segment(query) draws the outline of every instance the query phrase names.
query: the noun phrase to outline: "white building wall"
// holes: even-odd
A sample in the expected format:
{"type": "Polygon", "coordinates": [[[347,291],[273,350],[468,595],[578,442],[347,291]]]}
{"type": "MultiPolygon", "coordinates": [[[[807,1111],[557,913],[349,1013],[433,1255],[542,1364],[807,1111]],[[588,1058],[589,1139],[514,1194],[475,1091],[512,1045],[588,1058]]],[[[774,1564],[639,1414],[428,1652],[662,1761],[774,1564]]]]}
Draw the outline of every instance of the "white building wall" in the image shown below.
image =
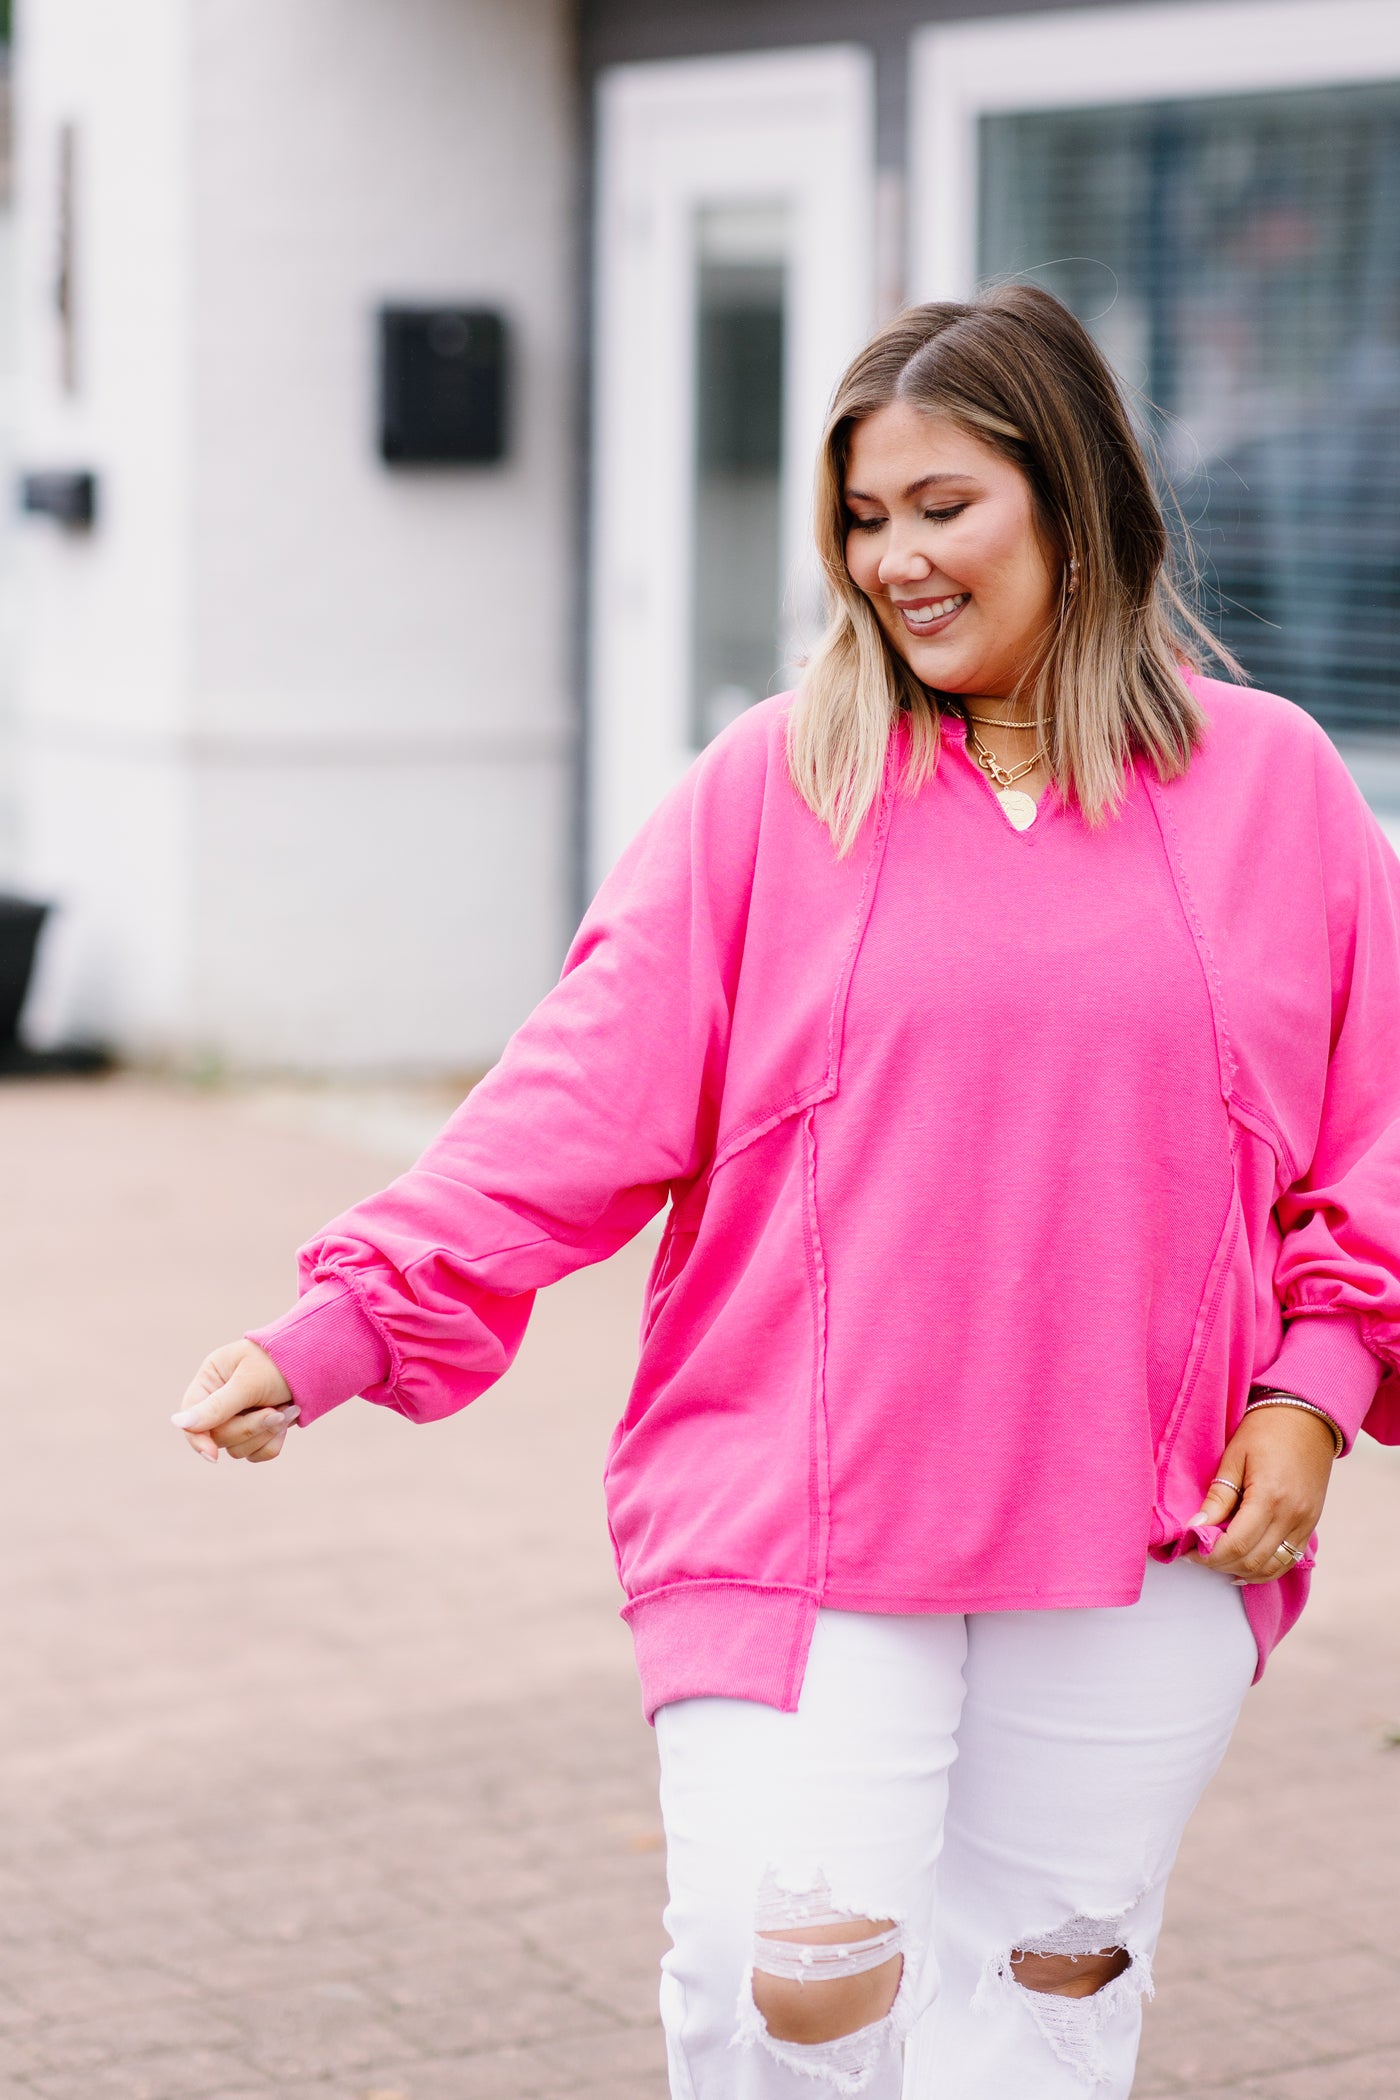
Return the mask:
{"type": "MultiPolygon", "coordinates": [[[[13,491],[18,469],[16,443],[20,416],[17,321],[18,279],[15,251],[15,221],[12,207],[11,102],[8,52],[0,52],[0,490],[13,491]]],[[[14,747],[17,623],[19,598],[17,518],[12,503],[0,504],[0,884],[12,884],[17,852],[16,764],[14,747]]]]}
{"type": "Polygon", "coordinates": [[[18,867],[27,887],[62,904],[63,918],[47,948],[39,1024],[95,1026],[141,1044],[174,1041],[182,1016],[190,873],[185,845],[186,785],[175,759],[187,712],[188,526],[186,200],[187,79],[180,0],[148,0],[116,10],[85,0],[30,0],[16,11],[15,78],[21,358],[20,460],[29,467],[90,466],[101,476],[102,524],[94,536],[69,535],[36,520],[25,529],[20,561],[18,867]],[[75,388],[66,389],[54,290],[59,261],[60,129],[68,124],[75,132],[73,217],[75,388]]]}
{"type": "MultiPolygon", "coordinates": [[[[485,1063],[556,970],[566,920],[571,732],[565,653],[571,566],[570,82],[562,0],[130,0],[29,0],[19,51],[27,223],[44,258],[42,195],[57,122],[76,109],[80,124],[79,291],[83,393],[66,406],[45,376],[44,327],[34,330],[30,455],[93,463],[103,475],[103,518],[86,543],[36,524],[27,549],[33,604],[25,694],[33,757],[28,807],[31,879],[70,907],[45,988],[51,1015],[109,1029],[129,1048],[261,1065],[427,1070],[485,1063]],[[497,469],[386,470],[374,452],[374,309],[383,299],[499,304],[512,327],[515,379],[509,459],[497,469]]],[[[48,292],[41,267],[31,274],[27,305],[41,322],[48,292]]]]}

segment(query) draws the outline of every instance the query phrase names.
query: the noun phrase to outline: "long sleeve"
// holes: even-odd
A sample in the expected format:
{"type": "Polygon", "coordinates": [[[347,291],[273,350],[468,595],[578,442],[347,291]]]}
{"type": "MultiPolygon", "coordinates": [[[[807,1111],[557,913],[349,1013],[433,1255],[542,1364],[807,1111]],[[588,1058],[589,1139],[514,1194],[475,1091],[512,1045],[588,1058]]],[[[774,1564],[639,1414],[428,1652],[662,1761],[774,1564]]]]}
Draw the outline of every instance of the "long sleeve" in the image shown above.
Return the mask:
{"type": "Polygon", "coordinates": [[[772,726],[748,720],[715,743],[649,821],[601,889],[572,946],[560,981],[513,1037],[499,1063],[471,1094],[411,1171],[334,1221],[298,1257],[304,1297],[284,1318],[252,1334],[282,1368],[307,1423],[356,1392],[422,1422],[459,1410],[502,1375],[519,1349],[536,1289],[618,1250],[680,1186],[702,1173],[713,1150],[772,726]]]}
{"type": "Polygon", "coordinates": [[[1332,985],[1331,1050],[1315,1150],[1306,1170],[1276,1205],[1283,1238],[1274,1280],[1286,1323],[1282,1348],[1263,1378],[1323,1405],[1352,1441],[1382,1391],[1369,1428],[1399,1437],[1400,1297],[1400,864],[1332,747],[1317,739],[1317,802],[1322,841],[1332,985]]]}

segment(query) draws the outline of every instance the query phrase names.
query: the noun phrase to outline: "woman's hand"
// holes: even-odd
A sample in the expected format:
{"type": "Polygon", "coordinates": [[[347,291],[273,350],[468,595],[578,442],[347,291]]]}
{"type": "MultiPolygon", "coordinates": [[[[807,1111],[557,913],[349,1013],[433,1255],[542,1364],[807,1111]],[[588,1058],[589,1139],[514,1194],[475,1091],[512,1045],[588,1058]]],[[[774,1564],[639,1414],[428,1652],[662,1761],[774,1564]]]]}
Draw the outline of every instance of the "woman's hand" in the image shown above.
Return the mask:
{"type": "Polygon", "coordinates": [[[1294,1560],[1276,1550],[1283,1543],[1305,1550],[1321,1514],[1334,1457],[1334,1437],[1326,1421],[1296,1406],[1265,1406],[1247,1413],[1216,1468],[1223,1481],[1214,1483],[1192,1524],[1226,1524],[1226,1531],[1208,1557],[1196,1551],[1186,1556],[1241,1583],[1264,1583],[1290,1572],[1294,1560]],[[1240,1495],[1221,1482],[1239,1483],[1240,1495]]]}
{"type": "Polygon", "coordinates": [[[288,1429],[299,1413],[286,1381],[271,1358],[257,1345],[245,1339],[226,1344],[208,1356],[185,1393],[181,1411],[171,1418],[185,1433],[192,1448],[214,1463],[222,1448],[235,1458],[263,1461],[277,1457],[288,1429]]]}

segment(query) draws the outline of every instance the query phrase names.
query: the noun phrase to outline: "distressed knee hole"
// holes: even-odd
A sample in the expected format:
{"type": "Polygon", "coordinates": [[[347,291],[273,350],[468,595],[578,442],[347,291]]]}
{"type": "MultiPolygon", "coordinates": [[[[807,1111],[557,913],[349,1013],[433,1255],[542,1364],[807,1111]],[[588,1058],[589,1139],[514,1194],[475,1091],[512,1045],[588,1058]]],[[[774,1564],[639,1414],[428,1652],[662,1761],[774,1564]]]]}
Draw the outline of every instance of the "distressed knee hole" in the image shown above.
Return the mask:
{"type": "Polygon", "coordinates": [[[1079,1954],[1050,1954],[1018,1949],[1012,1951],[1009,1961],[1014,1980],[1023,1988],[1035,1992],[1073,1998],[1092,1996],[1131,1967],[1132,1957],[1126,1948],[1117,1946],[1079,1954]]]}
{"type": "Polygon", "coordinates": [[[1153,1995],[1149,1957],[1132,1946],[1130,1936],[1120,1938],[1125,1912],[1112,1919],[1077,1917],[1050,1932],[1029,1937],[1019,1946],[989,1960],[973,2002],[977,2010],[992,2011],[1008,1989],[1029,2014],[1052,2053],[1090,2087],[1109,2075],[1105,2038],[1114,2023],[1138,2017],[1140,2001],[1153,1995]]]}
{"type": "Polygon", "coordinates": [[[838,2093],[858,2095],[869,2082],[884,2055],[897,2041],[894,2012],[904,1975],[903,1928],[895,1918],[856,1912],[836,1905],[825,1882],[797,1893],[782,1889],[771,1875],[764,1883],[756,1913],[752,1972],[741,2002],[737,2043],[758,2043],[775,2056],[830,2084],[838,2093]]]}
{"type": "Polygon", "coordinates": [[[755,1935],[753,2000],[771,2036],[800,2044],[832,2041],[878,2023],[890,2012],[902,1976],[899,1926],[892,1920],[842,1916],[827,1923],[760,1931],[755,1935]]]}

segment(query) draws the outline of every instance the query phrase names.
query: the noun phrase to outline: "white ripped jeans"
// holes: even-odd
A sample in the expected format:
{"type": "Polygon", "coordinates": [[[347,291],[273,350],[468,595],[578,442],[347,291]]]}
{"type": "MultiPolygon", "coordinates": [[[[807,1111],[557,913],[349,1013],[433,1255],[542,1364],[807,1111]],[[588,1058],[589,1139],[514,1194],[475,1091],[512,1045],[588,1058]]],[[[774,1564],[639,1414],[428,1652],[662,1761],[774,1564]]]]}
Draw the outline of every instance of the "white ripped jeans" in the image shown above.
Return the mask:
{"type": "Polygon", "coordinates": [[[673,2100],[820,2100],[821,2094],[902,2100],[1124,2100],[1129,2093],[1168,1877],[1186,1821],[1225,1748],[1257,1659],[1238,1588],[1195,1563],[1148,1564],[1142,1598],[1132,1607],[921,1616],[821,1612],[797,1712],[717,1697],[679,1701],[657,1713],[670,1893],[661,2000],[673,2100]],[[875,2023],[827,2041],[776,2040],[753,2002],[753,1970],[814,1980],[866,1971],[898,1954],[904,1964],[891,2012],[875,2023]],[[1131,1964],[1094,1994],[1074,1998],[1025,1988],[1011,1967],[1011,1953],[1074,1955],[1123,1949],[1131,1964]],[[867,1921],[844,1943],[802,1948],[767,1935],[840,1920],[867,1921]]]}

